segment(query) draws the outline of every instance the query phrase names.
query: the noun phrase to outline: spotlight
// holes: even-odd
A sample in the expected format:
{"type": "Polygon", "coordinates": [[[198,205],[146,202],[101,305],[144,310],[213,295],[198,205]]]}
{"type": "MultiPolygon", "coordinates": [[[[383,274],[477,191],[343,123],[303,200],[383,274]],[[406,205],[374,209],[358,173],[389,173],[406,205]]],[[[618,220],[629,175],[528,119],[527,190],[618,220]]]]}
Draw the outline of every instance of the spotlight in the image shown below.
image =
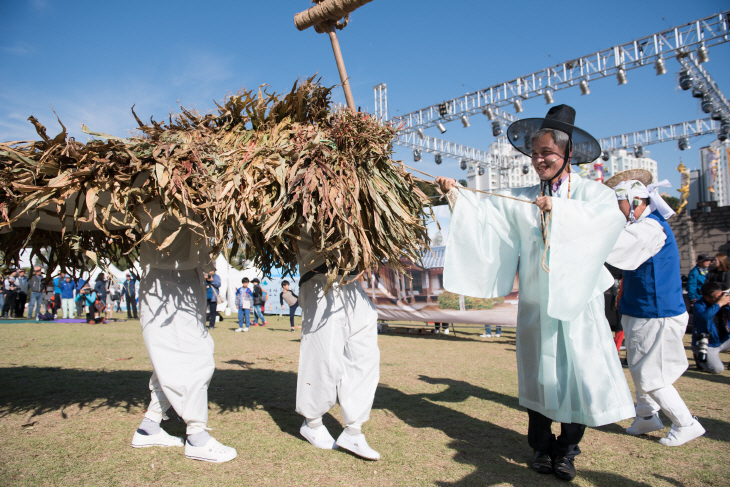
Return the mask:
{"type": "Polygon", "coordinates": [[[726,119],[725,119],[721,121],[720,132],[720,133],[725,134],[727,135],[730,131],[730,122],[726,119]]]}
{"type": "Polygon", "coordinates": [[[704,113],[711,113],[713,110],[713,102],[711,97],[709,94],[705,94],[702,99],[701,108],[704,113]]]}
{"type": "Polygon", "coordinates": [[[686,137],[680,137],[678,141],[678,149],[682,151],[687,149],[690,148],[688,138],[686,137]]]}
{"type": "Polygon", "coordinates": [[[634,149],[634,153],[635,157],[640,158],[643,156],[643,146],[639,145],[637,145],[634,149]]]}
{"type": "Polygon", "coordinates": [[[422,128],[418,128],[417,131],[417,133],[421,140],[425,138],[425,136],[424,132],[422,128]]]}
{"type": "Polygon", "coordinates": [[[479,176],[483,176],[485,172],[485,171],[484,167],[480,165],[478,170],[478,174],[479,176]]]}
{"type": "Polygon", "coordinates": [[[717,121],[722,120],[722,112],[719,108],[713,110],[711,115],[711,119],[717,121]]]}
{"type": "Polygon", "coordinates": [[[692,88],[694,81],[691,73],[687,70],[682,70],[679,75],[679,84],[682,90],[686,91],[692,88]]]}
{"type": "Polygon", "coordinates": [[[662,75],[667,73],[667,68],[666,70],[665,62],[662,58],[658,58],[655,62],[655,68],[657,76],[662,75]]]}
{"type": "Polygon", "coordinates": [[[421,151],[417,149],[414,149],[413,154],[414,163],[415,162],[417,162],[421,160],[421,151]]]}
{"type": "Polygon", "coordinates": [[[709,61],[709,54],[707,49],[704,43],[702,43],[697,50],[697,56],[699,63],[705,63],[709,61]]]}
{"type": "Polygon", "coordinates": [[[554,103],[554,99],[552,90],[548,89],[546,89],[544,95],[544,99],[545,97],[546,104],[550,104],[554,103]]]}
{"type": "Polygon", "coordinates": [[[434,160],[437,165],[442,163],[442,158],[441,154],[435,154],[434,159],[434,160]]]}
{"type": "Polygon", "coordinates": [[[722,142],[723,142],[728,139],[727,134],[719,133],[718,136],[718,140],[722,142]]]}
{"type": "Polygon", "coordinates": [[[627,81],[626,72],[624,68],[619,68],[617,71],[617,75],[618,85],[622,85],[627,84],[627,81]]]}
{"type": "Polygon", "coordinates": [[[492,124],[492,133],[494,137],[498,137],[502,132],[501,126],[499,121],[493,121],[492,124]]]}
{"type": "Polygon", "coordinates": [[[439,121],[436,125],[441,134],[445,133],[447,130],[443,124],[443,123],[439,121]]]}
{"type": "Polygon", "coordinates": [[[447,105],[446,103],[442,103],[438,105],[438,109],[440,117],[444,117],[448,114],[448,110],[447,105]]]}
{"type": "Polygon", "coordinates": [[[513,103],[516,114],[517,113],[519,113],[523,111],[521,100],[517,99],[513,103]]]}
{"type": "Polygon", "coordinates": [[[528,164],[524,164],[522,167],[522,173],[526,175],[529,171],[529,166],[528,164]]]}
{"type": "Polygon", "coordinates": [[[465,159],[461,159],[460,162],[460,167],[462,170],[466,170],[467,168],[467,161],[465,159]]]}
{"type": "Polygon", "coordinates": [[[493,108],[488,106],[482,110],[482,112],[489,120],[493,120],[495,115],[494,116],[494,112],[493,108]]]}
{"type": "Polygon", "coordinates": [[[470,123],[468,117],[465,115],[464,114],[461,118],[461,122],[462,122],[464,128],[468,128],[470,125],[470,123]]]}
{"type": "Polygon", "coordinates": [[[692,90],[692,96],[696,98],[703,98],[704,94],[705,94],[703,89],[700,87],[694,87],[692,90]]]}
{"type": "Polygon", "coordinates": [[[603,151],[601,155],[601,158],[604,162],[609,160],[610,159],[610,155],[607,151],[603,151]]]}
{"type": "Polygon", "coordinates": [[[584,79],[580,81],[579,86],[580,87],[581,95],[586,95],[590,94],[590,90],[589,88],[588,81],[584,79]]]}

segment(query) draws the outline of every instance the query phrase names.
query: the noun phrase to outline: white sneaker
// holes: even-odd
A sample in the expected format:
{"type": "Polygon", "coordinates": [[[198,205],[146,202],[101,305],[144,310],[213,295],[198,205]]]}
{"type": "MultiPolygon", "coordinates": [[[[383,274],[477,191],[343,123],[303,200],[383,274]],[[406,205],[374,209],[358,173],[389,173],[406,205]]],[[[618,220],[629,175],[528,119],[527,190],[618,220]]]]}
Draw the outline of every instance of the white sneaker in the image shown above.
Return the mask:
{"type": "Polygon", "coordinates": [[[137,448],[142,448],[156,446],[166,447],[171,446],[178,447],[182,447],[185,443],[183,439],[179,437],[172,436],[163,430],[159,433],[154,435],[145,434],[141,434],[139,428],[133,436],[132,447],[137,448]]]}
{"type": "Polygon", "coordinates": [[[498,333],[494,336],[498,337],[501,337],[501,333],[498,333]]]}
{"type": "Polygon", "coordinates": [[[235,329],[235,332],[241,332],[245,331],[241,328],[237,328],[239,329],[235,329]]]}
{"type": "Polygon", "coordinates": [[[490,334],[486,334],[486,333],[479,336],[482,338],[490,338],[493,336],[490,334]]]}
{"type": "Polygon", "coordinates": [[[247,327],[243,329],[243,332],[248,332],[249,330],[249,328],[247,327]]]}
{"type": "Polygon", "coordinates": [[[210,438],[204,447],[196,447],[185,441],[185,457],[192,459],[206,461],[216,463],[223,463],[231,460],[237,457],[237,452],[234,448],[223,445],[213,438],[210,438]]]}
{"type": "Polygon", "coordinates": [[[706,430],[701,425],[695,416],[694,421],[691,425],[683,427],[673,425],[665,438],[659,440],[660,444],[667,446],[679,446],[705,434],[706,430]]]}
{"type": "Polygon", "coordinates": [[[321,449],[337,449],[337,445],[334,439],[330,434],[325,426],[323,425],[315,429],[310,428],[307,424],[305,419],[300,430],[300,434],[314,446],[321,449]]]}
{"type": "Polygon", "coordinates": [[[626,431],[628,434],[636,436],[663,429],[664,426],[658,414],[654,414],[648,421],[639,416],[636,416],[632,424],[626,431]]]}
{"type": "Polygon", "coordinates": [[[435,334],[439,334],[440,332],[440,330],[439,329],[435,329],[434,332],[435,334]]]}
{"type": "Polygon", "coordinates": [[[444,335],[448,335],[449,334],[449,330],[448,328],[444,330],[443,333],[444,335]]]}
{"type": "Polygon", "coordinates": [[[369,447],[365,438],[364,434],[361,433],[357,435],[352,436],[343,431],[337,440],[337,446],[345,449],[361,457],[371,460],[380,460],[380,454],[376,451],[369,447]]]}

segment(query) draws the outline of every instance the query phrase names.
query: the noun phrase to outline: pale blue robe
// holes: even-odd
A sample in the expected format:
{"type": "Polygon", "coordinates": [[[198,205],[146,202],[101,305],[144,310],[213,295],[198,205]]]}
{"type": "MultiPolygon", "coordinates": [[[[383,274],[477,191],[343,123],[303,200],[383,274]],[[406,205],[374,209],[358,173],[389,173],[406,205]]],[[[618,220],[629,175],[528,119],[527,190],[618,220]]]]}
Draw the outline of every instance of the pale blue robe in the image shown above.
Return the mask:
{"type": "MultiPolygon", "coordinates": [[[[548,257],[549,275],[541,267],[544,246],[541,233],[539,209],[534,205],[494,196],[480,201],[473,192],[461,189],[452,211],[444,265],[444,289],[455,293],[482,298],[505,296],[511,292],[516,271],[519,263],[519,298],[517,328],[517,358],[520,405],[560,422],[585,424],[594,427],[635,417],[633,402],[605,315],[603,292],[613,284],[613,279],[603,265],[627,221],[618,209],[614,192],[602,184],[571,174],[570,200],[567,196],[568,183],[567,179],[552,200],[552,217],[548,257]]],[[[505,190],[500,193],[532,201],[541,194],[539,186],[505,190]]]]}

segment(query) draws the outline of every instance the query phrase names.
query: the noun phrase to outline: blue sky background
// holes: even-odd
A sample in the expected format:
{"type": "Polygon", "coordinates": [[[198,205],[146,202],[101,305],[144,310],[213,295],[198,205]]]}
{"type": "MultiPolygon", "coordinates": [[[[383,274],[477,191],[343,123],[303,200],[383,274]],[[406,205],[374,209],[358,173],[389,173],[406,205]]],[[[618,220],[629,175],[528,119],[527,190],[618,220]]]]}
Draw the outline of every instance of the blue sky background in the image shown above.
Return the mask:
{"type": "MultiPolygon", "coordinates": [[[[133,105],[142,119],[163,118],[180,104],[203,111],[214,109],[213,101],[241,89],[267,84],[277,91],[289,90],[296,79],[318,73],[325,85],[340,83],[328,38],[311,30],[300,32],[294,27],[292,15],[309,7],[308,0],[232,1],[74,1],[33,0],[1,2],[0,9],[0,141],[37,139],[34,129],[25,119],[34,114],[54,134],[59,131],[51,104],[74,137],[85,142],[80,123],[98,131],[124,136],[136,127],[129,108],[133,105]]],[[[527,74],[558,63],[722,11],[730,6],[726,1],[683,1],[543,2],[531,1],[491,2],[475,0],[428,1],[376,0],[355,12],[348,27],[339,36],[357,105],[373,110],[373,85],[387,82],[391,117],[527,74]]],[[[556,103],[568,103],[577,109],[577,124],[599,138],[704,117],[695,98],[676,87],[677,60],[668,60],[669,74],[658,77],[651,66],[627,72],[629,84],[619,87],[614,77],[591,82],[591,95],[581,97],[577,88],[555,93],[556,103]]],[[[659,174],[678,186],[677,166],[680,156],[690,168],[698,167],[698,149],[714,140],[714,135],[691,140],[692,149],[680,153],[675,142],[647,147],[659,164],[659,174]]],[[[494,140],[485,117],[475,116],[469,129],[454,121],[443,138],[484,149],[494,140]]],[[[704,65],[721,89],[730,94],[730,43],[710,49],[710,62],[704,65]]],[[[428,154],[416,166],[432,174],[464,178],[457,161],[448,158],[439,167],[428,154]]],[[[525,102],[522,117],[543,116],[548,108],[540,98],[525,102]]],[[[411,150],[398,149],[397,156],[412,164],[411,150]]],[[[344,102],[341,90],[337,89],[334,100],[344,102]]]]}

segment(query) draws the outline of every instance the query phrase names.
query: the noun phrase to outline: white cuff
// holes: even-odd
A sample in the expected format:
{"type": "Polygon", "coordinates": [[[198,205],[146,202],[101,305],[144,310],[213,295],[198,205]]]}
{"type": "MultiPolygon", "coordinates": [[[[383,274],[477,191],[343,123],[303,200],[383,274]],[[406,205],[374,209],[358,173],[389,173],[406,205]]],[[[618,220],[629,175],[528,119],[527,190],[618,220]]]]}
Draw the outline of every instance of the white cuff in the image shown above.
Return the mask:
{"type": "Polygon", "coordinates": [[[454,187],[452,187],[446,195],[447,200],[451,211],[453,211],[455,204],[460,192],[459,189],[461,185],[457,183],[454,187]]]}

